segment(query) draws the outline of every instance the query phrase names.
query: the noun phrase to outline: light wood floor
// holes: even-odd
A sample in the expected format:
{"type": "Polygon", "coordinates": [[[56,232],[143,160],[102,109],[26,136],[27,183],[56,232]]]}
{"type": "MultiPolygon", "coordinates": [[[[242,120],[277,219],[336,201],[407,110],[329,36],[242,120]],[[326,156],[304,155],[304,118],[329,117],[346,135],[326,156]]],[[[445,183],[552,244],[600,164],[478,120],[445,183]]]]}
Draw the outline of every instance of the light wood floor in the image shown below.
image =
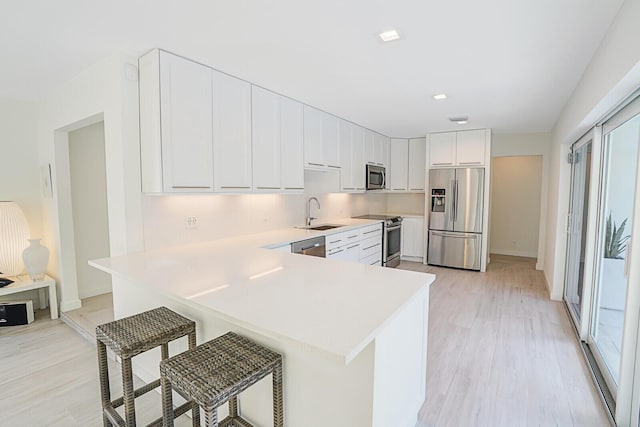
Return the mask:
{"type": "Polygon", "coordinates": [[[425,266],[420,264],[401,264],[402,268],[434,273],[439,277],[431,288],[427,376],[427,397],[420,414],[420,426],[608,426],[609,422],[591,378],[563,304],[550,300],[542,272],[535,270],[535,259],[492,255],[490,265],[486,274],[425,266]]]}
{"type": "MultiPolygon", "coordinates": [[[[431,289],[427,384],[427,396],[417,427],[465,426],[608,426],[609,422],[593,385],[562,303],[549,300],[542,273],[534,270],[535,260],[492,255],[492,263],[485,274],[425,266],[421,264],[402,262],[400,268],[436,273],[438,277],[431,289]]],[[[35,324],[22,327],[0,328],[0,398],[0,426],[101,426],[95,346],[59,320],[51,321],[46,310],[37,312],[35,324]]],[[[75,322],[93,330],[97,324],[108,320],[109,296],[83,305],[83,310],[72,314],[75,322]]],[[[159,415],[160,400],[154,392],[136,401],[139,422],[148,421],[159,415]]],[[[111,365],[112,386],[116,390],[120,383],[119,366],[114,361],[111,365]]],[[[189,419],[183,416],[176,425],[190,425],[189,419]]]]}

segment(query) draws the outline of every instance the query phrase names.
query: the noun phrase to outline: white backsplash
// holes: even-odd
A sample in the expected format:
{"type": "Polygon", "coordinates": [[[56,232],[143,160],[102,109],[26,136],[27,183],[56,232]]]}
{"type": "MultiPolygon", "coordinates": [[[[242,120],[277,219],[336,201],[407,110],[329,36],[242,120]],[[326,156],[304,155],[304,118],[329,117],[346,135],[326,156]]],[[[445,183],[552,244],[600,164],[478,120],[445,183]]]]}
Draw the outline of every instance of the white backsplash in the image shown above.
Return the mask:
{"type": "Polygon", "coordinates": [[[318,197],[321,205],[321,210],[312,204],[311,215],[317,218],[314,223],[320,223],[336,219],[372,213],[399,212],[410,213],[423,212],[424,194],[386,194],[371,192],[360,194],[337,193],[339,186],[339,173],[332,172],[305,171],[305,190],[304,194],[188,195],[143,196],[144,233],[145,249],[151,249],[257,233],[280,228],[303,225],[306,217],[306,200],[312,196],[318,197]],[[185,220],[189,216],[198,218],[195,228],[187,228],[185,220]]]}

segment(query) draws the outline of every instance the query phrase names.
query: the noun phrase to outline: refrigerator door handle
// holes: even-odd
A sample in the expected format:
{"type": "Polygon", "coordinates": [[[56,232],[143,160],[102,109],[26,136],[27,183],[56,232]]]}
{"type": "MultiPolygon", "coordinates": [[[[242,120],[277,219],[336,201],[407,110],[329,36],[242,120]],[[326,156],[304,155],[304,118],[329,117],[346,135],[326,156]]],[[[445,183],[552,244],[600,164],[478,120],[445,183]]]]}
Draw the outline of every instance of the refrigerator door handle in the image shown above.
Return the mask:
{"type": "Polygon", "coordinates": [[[455,180],[451,180],[450,201],[451,199],[450,206],[450,219],[452,223],[455,221],[456,198],[455,195],[455,187],[456,183],[455,180]]]}
{"type": "Polygon", "coordinates": [[[434,236],[447,237],[455,238],[470,239],[476,239],[481,235],[469,233],[450,233],[434,231],[430,231],[434,236]]]}
{"type": "Polygon", "coordinates": [[[455,183],[455,195],[454,193],[455,201],[455,213],[454,222],[457,222],[458,218],[458,181],[456,178],[455,183]]]}

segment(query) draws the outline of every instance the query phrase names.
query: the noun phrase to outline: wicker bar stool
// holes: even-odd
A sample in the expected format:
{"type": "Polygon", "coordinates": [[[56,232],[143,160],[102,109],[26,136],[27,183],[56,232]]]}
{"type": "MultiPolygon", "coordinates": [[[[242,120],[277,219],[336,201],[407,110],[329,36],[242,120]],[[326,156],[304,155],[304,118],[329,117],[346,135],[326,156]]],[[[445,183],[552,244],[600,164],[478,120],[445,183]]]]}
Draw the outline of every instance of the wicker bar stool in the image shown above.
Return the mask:
{"type": "Polygon", "coordinates": [[[228,333],[161,362],[160,366],[163,401],[164,427],[172,427],[174,418],[172,399],[172,388],[185,397],[192,400],[203,409],[205,416],[205,426],[210,427],[253,427],[250,423],[238,415],[237,395],[271,373],[273,378],[273,409],[274,427],[283,427],[282,356],[246,338],[229,331],[228,333]],[[229,401],[229,416],[218,423],[217,408],[229,401]]]}
{"type": "MultiPolygon", "coordinates": [[[[136,427],[135,404],[134,399],[154,389],[160,385],[160,379],[134,390],[132,367],[131,359],[136,355],[160,346],[162,359],[168,359],[168,342],[188,335],[189,349],[196,348],[195,322],[184,317],[164,307],[160,307],[148,311],[101,325],[96,328],[97,347],[104,426],[109,427],[113,425],[129,427],[136,427]],[[123,396],[112,401],[110,388],[107,355],[107,347],[120,357],[122,365],[123,396]],[[126,421],[114,409],[124,404],[126,421]]],[[[199,408],[189,401],[176,410],[176,416],[186,413],[189,409],[193,410],[193,426],[199,426],[199,408]]],[[[159,425],[163,422],[161,417],[148,425],[159,425]]]]}

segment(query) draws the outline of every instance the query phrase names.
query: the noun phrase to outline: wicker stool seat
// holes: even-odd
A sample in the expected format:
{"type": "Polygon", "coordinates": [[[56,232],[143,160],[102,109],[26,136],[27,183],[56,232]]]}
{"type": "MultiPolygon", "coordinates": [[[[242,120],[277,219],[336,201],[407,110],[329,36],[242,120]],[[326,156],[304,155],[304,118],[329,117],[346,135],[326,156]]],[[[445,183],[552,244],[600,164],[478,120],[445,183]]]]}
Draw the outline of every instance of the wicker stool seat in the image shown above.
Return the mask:
{"type": "Polygon", "coordinates": [[[205,416],[205,426],[210,427],[226,426],[251,427],[251,424],[239,416],[237,398],[239,394],[269,374],[273,374],[273,407],[274,427],[283,427],[282,356],[246,338],[229,331],[224,335],[161,362],[160,366],[163,400],[164,426],[173,426],[173,409],[171,393],[172,387],[186,398],[192,400],[203,409],[205,416]],[[229,401],[229,416],[218,424],[217,408],[229,401]]]}
{"type": "MultiPolygon", "coordinates": [[[[159,379],[134,390],[132,366],[131,361],[132,357],[159,346],[161,347],[161,356],[163,360],[168,358],[168,342],[188,335],[189,348],[193,349],[196,345],[195,322],[184,317],[164,307],[159,307],[145,312],[101,325],[96,328],[97,347],[104,426],[109,427],[113,425],[131,427],[136,426],[135,406],[134,399],[154,389],[160,385],[159,379]],[[107,355],[107,347],[120,357],[122,365],[123,396],[112,401],[110,388],[107,355]],[[124,404],[126,421],[114,409],[124,404]]],[[[193,409],[194,425],[199,425],[199,409],[192,403],[187,403],[176,410],[176,416],[193,409]]],[[[160,425],[162,421],[161,417],[148,425],[160,425]]]]}

